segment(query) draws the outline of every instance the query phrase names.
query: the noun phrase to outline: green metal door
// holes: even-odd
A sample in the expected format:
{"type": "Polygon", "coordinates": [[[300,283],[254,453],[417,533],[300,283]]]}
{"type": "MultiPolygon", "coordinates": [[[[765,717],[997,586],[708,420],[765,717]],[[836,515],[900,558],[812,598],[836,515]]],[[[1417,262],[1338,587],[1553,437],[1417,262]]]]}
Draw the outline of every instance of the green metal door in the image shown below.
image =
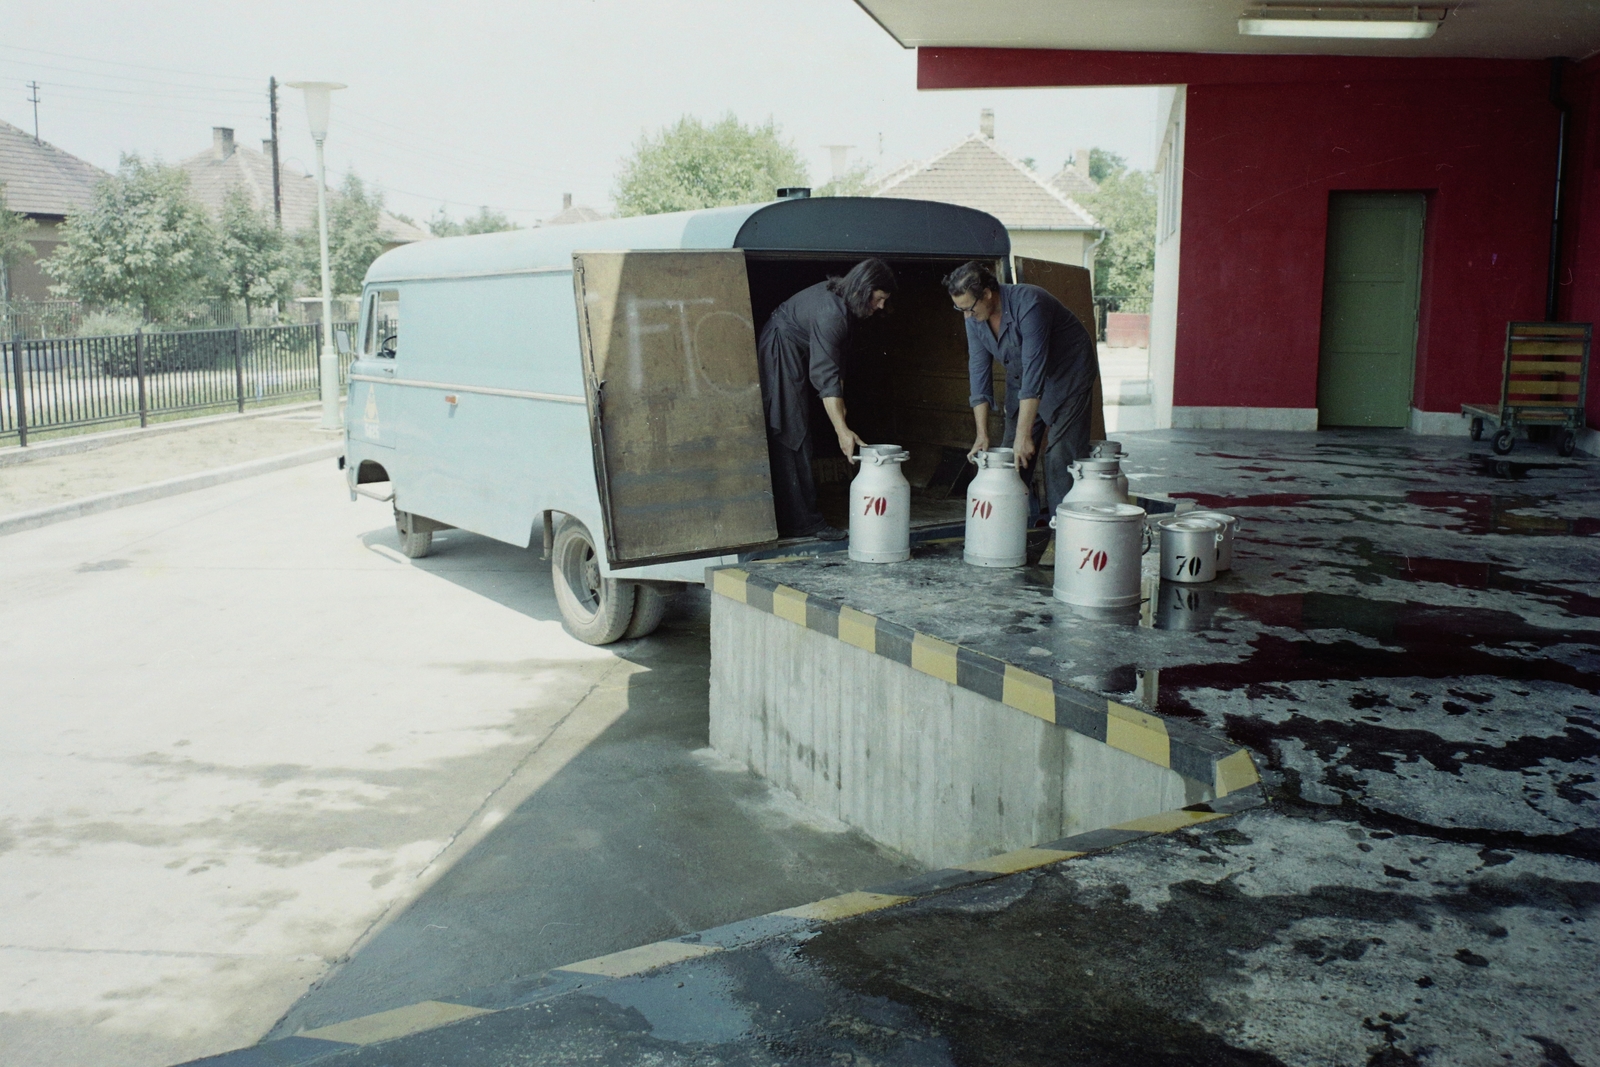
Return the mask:
{"type": "Polygon", "coordinates": [[[1424,199],[1421,193],[1335,193],[1330,197],[1318,385],[1319,426],[1403,427],[1408,424],[1413,379],[1424,209],[1424,199]]]}

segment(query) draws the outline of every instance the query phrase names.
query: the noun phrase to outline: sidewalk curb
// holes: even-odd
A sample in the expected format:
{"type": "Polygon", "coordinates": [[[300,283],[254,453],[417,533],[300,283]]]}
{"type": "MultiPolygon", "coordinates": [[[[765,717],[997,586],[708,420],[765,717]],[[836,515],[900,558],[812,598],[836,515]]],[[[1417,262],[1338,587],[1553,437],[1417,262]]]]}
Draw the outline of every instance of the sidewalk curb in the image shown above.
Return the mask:
{"type": "Polygon", "coordinates": [[[722,926],[553,968],[538,976],[445,999],[430,1000],[332,1024],[191,1061],[180,1067],[299,1067],[333,1055],[429,1031],[469,1019],[589,990],[682,962],[821,927],[826,924],[934,896],[947,891],[1101,853],[1129,843],[1227,818],[1265,805],[1264,789],[1257,783],[1222,798],[950,868],[936,870],[896,882],[734,922],[722,926]]]}
{"type": "Polygon", "coordinates": [[[132,488],[104,493],[60,504],[0,517],[0,536],[37,528],[64,521],[247,478],[340,455],[345,445],[341,441],[321,445],[295,452],[183,476],[132,488]]]}
{"type": "MultiPolygon", "coordinates": [[[[0,468],[44,459],[96,450],[129,441],[232,422],[276,416],[320,407],[320,402],[312,402],[270,405],[240,413],[230,412],[217,415],[177,419],[150,425],[49,439],[25,447],[14,445],[0,449],[0,468]]],[[[41,433],[50,432],[47,427],[41,433]]]]}

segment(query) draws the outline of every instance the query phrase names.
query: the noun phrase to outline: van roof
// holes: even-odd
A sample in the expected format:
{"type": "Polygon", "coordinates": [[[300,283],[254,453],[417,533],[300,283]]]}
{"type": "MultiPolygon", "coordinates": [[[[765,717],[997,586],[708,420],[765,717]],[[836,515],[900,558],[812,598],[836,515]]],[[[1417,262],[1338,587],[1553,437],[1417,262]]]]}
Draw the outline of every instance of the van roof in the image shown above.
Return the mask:
{"type": "Polygon", "coordinates": [[[376,258],[366,274],[367,283],[570,269],[573,252],[666,249],[729,249],[805,255],[934,256],[944,258],[998,258],[1010,253],[1009,236],[998,220],[982,211],[931,201],[855,197],[786,199],[772,202],[432,240],[399,247],[376,258]]]}

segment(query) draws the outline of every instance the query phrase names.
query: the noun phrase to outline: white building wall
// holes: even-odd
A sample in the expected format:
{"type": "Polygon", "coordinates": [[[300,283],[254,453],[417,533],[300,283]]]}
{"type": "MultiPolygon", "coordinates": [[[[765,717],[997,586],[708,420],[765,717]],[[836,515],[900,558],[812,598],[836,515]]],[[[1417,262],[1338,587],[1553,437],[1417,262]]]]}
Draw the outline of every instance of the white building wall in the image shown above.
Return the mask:
{"type": "Polygon", "coordinates": [[[1179,300],[1179,277],[1186,98],[1186,85],[1160,87],[1157,108],[1166,118],[1157,164],[1158,208],[1153,295],[1151,311],[1149,372],[1152,382],[1152,402],[1155,428],[1170,428],[1173,424],[1173,386],[1175,371],[1175,349],[1179,300]]]}

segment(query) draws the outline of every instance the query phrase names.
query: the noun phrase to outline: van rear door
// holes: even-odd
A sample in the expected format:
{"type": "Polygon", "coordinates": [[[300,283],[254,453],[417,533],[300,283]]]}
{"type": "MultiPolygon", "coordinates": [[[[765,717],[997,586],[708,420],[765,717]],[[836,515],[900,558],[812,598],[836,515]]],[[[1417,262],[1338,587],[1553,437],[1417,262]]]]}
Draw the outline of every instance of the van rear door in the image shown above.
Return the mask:
{"type": "MultiPolygon", "coordinates": [[[[1093,342],[1098,337],[1092,291],[1093,285],[1091,272],[1084,267],[1014,255],[1015,270],[1019,282],[1039,286],[1053,295],[1078,317],[1093,342]]],[[[1101,379],[1098,370],[1092,388],[1090,416],[1090,441],[1104,440],[1106,436],[1101,379]]]]}
{"type": "Polygon", "coordinates": [[[593,448],[608,556],[613,567],[728,553],[777,538],[749,285],[742,251],[674,251],[574,252],[574,273],[593,448]]]}

